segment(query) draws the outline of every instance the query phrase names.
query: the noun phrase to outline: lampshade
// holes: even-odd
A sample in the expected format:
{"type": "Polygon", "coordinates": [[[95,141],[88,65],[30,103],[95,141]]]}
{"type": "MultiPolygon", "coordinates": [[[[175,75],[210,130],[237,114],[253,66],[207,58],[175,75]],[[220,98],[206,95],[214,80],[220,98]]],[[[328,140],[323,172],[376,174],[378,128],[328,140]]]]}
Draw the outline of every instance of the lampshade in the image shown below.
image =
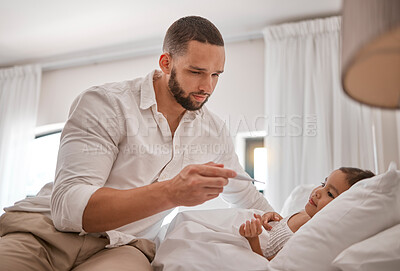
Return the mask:
{"type": "Polygon", "coordinates": [[[344,91],[351,97],[356,100],[363,103],[374,106],[388,108],[400,108],[400,0],[343,0],[342,43],[342,83],[344,91]]]}

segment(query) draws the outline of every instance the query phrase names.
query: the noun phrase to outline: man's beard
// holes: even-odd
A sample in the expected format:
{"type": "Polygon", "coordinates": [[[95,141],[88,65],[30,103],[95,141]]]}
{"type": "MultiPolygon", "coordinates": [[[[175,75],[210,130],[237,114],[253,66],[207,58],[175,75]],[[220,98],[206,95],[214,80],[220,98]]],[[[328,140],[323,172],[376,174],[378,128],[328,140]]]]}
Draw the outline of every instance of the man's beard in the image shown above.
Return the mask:
{"type": "Polygon", "coordinates": [[[168,86],[175,99],[181,106],[187,110],[192,111],[198,110],[199,109],[208,101],[209,95],[204,92],[195,92],[189,93],[186,97],[184,90],[180,87],[179,83],[176,78],[176,72],[174,68],[173,68],[171,72],[170,78],[168,82],[168,86]],[[201,103],[193,101],[192,102],[191,96],[192,94],[203,95],[207,95],[207,98],[201,103]]]}

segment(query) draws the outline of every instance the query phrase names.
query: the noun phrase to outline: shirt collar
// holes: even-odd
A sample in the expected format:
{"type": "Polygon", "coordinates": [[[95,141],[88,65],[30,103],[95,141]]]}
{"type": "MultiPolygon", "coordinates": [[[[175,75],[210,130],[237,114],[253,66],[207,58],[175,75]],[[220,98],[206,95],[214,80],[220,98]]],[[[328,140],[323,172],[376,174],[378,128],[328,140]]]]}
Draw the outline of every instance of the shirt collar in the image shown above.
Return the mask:
{"type": "Polygon", "coordinates": [[[204,114],[204,110],[202,107],[201,109],[193,111],[191,111],[187,110],[184,117],[185,118],[189,120],[193,120],[197,118],[198,117],[199,117],[203,118],[204,114]]]}
{"type": "MultiPolygon", "coordinates": [[[[157,106],[154,87],[153,81],[154,75],[157,70],[154,70],[145,77],[141,86],[140,108],[143,110],[147,109],[153,106],[153,105],[157,106]]],[[[189,120],[193,120],[197,117],[203,117],[204,115],[204,110],[202,107],[201,109],[193,111],[186,111],[185,115],[189,120]]]]}
{"type": "Polygon", "coordinates": [[[144,110],[145,109],[147,109],[156,104],[155,92],[153,82],[154,72],[155,74],[156,70],[154,70],[146,76],[143,81],[141,87],[140,108],[144,110]]]}

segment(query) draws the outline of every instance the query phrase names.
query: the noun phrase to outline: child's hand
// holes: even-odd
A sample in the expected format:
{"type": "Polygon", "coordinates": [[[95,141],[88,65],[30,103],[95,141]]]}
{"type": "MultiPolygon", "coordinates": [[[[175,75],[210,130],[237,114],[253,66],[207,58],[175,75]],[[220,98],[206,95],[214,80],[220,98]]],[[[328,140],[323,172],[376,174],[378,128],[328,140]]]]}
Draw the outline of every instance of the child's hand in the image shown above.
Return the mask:
{"type": "Polygon", "coordinates": [[[272,226],[268,224],[268,222],[273,221],[280,221],[282,218],[278,213],[274,212],[266,212],[262,217],[258,215],[257,215],[262,223],[263,227],[268,231],[272,229],[272,226]]]}
{"type": "Polygon", "coordinates": [[[256,219],[248,220],[240,226],[239,231],[240,235],[248,239],[251,238],[258,237],[258,235],[260,235],[262,231],[261,222],[260,218],[256,217],[256,215],[254,215],[256,219]]]}

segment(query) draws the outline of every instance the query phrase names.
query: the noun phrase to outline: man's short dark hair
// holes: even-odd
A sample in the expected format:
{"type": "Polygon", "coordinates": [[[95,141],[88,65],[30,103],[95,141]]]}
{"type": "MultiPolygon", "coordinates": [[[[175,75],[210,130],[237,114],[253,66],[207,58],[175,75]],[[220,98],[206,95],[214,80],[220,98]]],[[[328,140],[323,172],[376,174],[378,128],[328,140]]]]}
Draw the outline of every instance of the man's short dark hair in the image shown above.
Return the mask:
{"type": "Polygon", "coordinates": [[[215,25],[208,20],[202,17],[196,16],[188,16],[179,19],[172,24],[167,31],[164,39],[163,46],[163,51],[170,54],[171,56],[176,55],[182,55],[186,53],[188,42],[193,40],[198,41],[202,43],[206,43],[219,46],[224,46],[224,41],[221,34],[215,25]]]}

